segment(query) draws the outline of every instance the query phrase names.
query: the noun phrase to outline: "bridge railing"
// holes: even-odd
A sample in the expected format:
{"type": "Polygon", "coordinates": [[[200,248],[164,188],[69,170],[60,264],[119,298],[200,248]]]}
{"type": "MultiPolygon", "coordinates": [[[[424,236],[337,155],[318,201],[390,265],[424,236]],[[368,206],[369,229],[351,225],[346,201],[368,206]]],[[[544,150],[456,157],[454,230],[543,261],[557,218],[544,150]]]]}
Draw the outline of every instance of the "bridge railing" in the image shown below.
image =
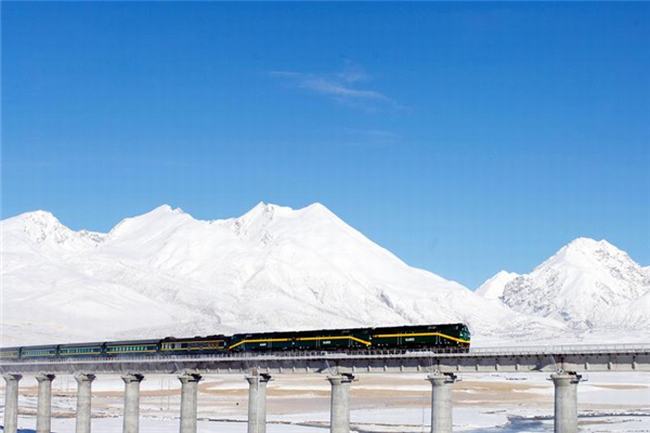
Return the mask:
{"type": "Polygon", "coordinates": [[[518,354],[528,355],[535,354],[565,354],[580,353],[590,354],[597,353],[617,353],[650,352],[650,344],[640,343],[633,344],[580,344],[560,345],[538,346],[515,346],[493,347],[475,347],[471,348],[469,354],[480,355],[484,355],[495,354],[499,355],[518,354]]]}

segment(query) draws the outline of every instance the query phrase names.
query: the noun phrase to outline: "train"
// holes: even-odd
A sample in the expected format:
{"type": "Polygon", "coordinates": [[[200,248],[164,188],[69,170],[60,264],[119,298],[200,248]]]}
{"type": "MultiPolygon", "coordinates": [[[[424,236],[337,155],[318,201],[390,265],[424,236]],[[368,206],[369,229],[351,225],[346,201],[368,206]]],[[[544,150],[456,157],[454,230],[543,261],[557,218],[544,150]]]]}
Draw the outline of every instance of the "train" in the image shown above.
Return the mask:
{"type": "Polygon", "coordinates": [[[120,358],[151,355],[162,356],[180,355],[241,353],[334,351],[339,352],[386,350],[408,351],[424,349],[443,352],[468,352],[470,344],[470,329],[463,323],[448,324],[342,329],[331,329],[300,331],[245,333],[230,335],[215,335],[184,338],[169,337],[158,339],[81,343],[0,348],[0,361],[31,359],[113,357],[120,358]]]}

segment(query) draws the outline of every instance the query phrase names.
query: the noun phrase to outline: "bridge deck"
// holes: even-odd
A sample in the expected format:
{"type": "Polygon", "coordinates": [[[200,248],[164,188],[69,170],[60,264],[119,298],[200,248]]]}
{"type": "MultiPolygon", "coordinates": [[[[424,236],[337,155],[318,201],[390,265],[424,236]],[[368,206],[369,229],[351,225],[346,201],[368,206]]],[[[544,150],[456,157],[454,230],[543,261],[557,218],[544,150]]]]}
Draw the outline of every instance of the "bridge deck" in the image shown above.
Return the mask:
{"type": "Polygon", "coordinates": [[[326,373],[334,370],[356,373],[423,373],[433,371],[468,373],[493,372],[551,372],[559,370],[582,372],[589,371],[650,371],[650,344],[632,345],[594,345],[474,348],[469,353],[435,353],[428,351],[418,351],[405,353],[386,351],[370,351],[346,353],[332,353],[322,352],[296,353],[286,352],[267,354],[250,354],[234,353],[219,355],[162,356],[157,355],[125,358],[108,357],[87,359],[72,358],[3,362],[0,366],[0,373],[34,373],[44,371],[55,373],[70,373],[85,371],[102,374],[133,372],[148,373],[175,373],[187,370],[196,370],[204,373],[223,374],[244,374],[256,368],[259,372],[277,373],[326,373]]]}

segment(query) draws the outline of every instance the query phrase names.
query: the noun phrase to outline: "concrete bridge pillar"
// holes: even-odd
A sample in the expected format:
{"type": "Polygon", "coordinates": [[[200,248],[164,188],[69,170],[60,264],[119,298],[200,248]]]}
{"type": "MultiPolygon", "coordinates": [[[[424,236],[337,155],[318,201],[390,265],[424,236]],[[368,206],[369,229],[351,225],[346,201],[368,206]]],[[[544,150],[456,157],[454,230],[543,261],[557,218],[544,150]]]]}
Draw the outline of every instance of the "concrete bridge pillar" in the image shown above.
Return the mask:
{"type": "Polygon", "coordinates": [[[17,433],[18,402],[19,381],[23,376],[19,374],[4,374],[3,377],[6,383],[5,395],[4,433],[17,433]]]}
{"type": "Polygon", "coordinates": [[[36,377],[38,384],[37,416],[36,423],[36,433],[51,433],[51,392],[52,382],[55,378],[55,374],[40,373],[36,377]]]}
{"type": "Polygon", "coordinates": [[[121,377],[125,384],[123,420],[123,433],[139,433],[139,408],[140,388],[140,384],[144,377],[142,374],[126,374],[121,377]]]}
{"type": "Polygon", "coordinates": [[[456,380],[456,376],[451,373],[444,374],[439,372],[428,375],[427,380],[431,383],[432,387],[431,420],[431,433],[451,433],[453,424],[452,419],[452,401],[451,397],[452,385],[456,380]]]}
{"type": "Polygon", "coordinates": [[[349,400],[349,392],[350,384],[354,379],[353,374],[344,374],[340,375],[330,376],[327,378],[331,385],[331,398],[330,421],[330,433],[349,433],[350,429],[349,400]]]}
{"type": "Polygon", "coordinates": [[[551,380],[553,381],[555,390],[554,407],[554,433],[577,433],[577,385],[582,377],[574,372],[567,372],[561,371],[551,375],[551,380]]]}
{"type": "Polygon", "coordinates": [[[197,433],[197,407],[198,383],[202,377],[199,373],[184,373],[178,377],[182,384],[181,395],[180,433],[197,433]]]}
{"type": "Polygon", "coordinates": [[[91,405],[92,391],[91,386],[96,377],[94,374],[79,373],[74,376],[78,386],[77,389],[77,402],[76,425],[76,433],[91,433],[91,405]]]}
{"type": "Polygon", "coordinates": [[[248,433],[266,433],[266,393],[267,383],[271,380],[271,376],[267,374],[255,374],[245,377],[249,385],[248,418],[248,433]]]}

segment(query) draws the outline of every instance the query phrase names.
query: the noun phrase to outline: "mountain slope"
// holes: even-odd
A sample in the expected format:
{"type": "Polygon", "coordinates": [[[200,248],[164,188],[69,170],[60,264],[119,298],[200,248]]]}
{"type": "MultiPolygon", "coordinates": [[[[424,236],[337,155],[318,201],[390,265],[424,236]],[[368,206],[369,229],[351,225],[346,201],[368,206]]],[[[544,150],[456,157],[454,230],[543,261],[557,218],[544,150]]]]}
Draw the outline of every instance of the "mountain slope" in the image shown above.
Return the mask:
{"type": "Polygon", "coordinates": [[[505,284],[501,298],[504,303],[515,310],[524,313],[563,321],[575,330],[594,330],[650,328],[650,276],[624,252],[604,240],[598,241],[586,238],[579,238],[564,247],[529,274],[516,277],[505,284]]]}
{"type": "Polygon", "coordinates": [[[165,205],[143,215],[123,220],[106,234],[70,230],[49,213],[38,211],[3,220],[2,273],[4,295],[2,312],[3,343],[16,343],[175,335],[189,335],[246,330],[267,330],[463,321],[469,324],[474,334],[520,336],[536,333],[543,335],[562,332],[562,325],[546,319],[533,319],[484,300],[459,284],[423,270],[411,268],[388,251],[373,243],[319,203],[298,210],[261,203],[241,217],[209,221],[196,220],[182,211],[165,205]]]}

